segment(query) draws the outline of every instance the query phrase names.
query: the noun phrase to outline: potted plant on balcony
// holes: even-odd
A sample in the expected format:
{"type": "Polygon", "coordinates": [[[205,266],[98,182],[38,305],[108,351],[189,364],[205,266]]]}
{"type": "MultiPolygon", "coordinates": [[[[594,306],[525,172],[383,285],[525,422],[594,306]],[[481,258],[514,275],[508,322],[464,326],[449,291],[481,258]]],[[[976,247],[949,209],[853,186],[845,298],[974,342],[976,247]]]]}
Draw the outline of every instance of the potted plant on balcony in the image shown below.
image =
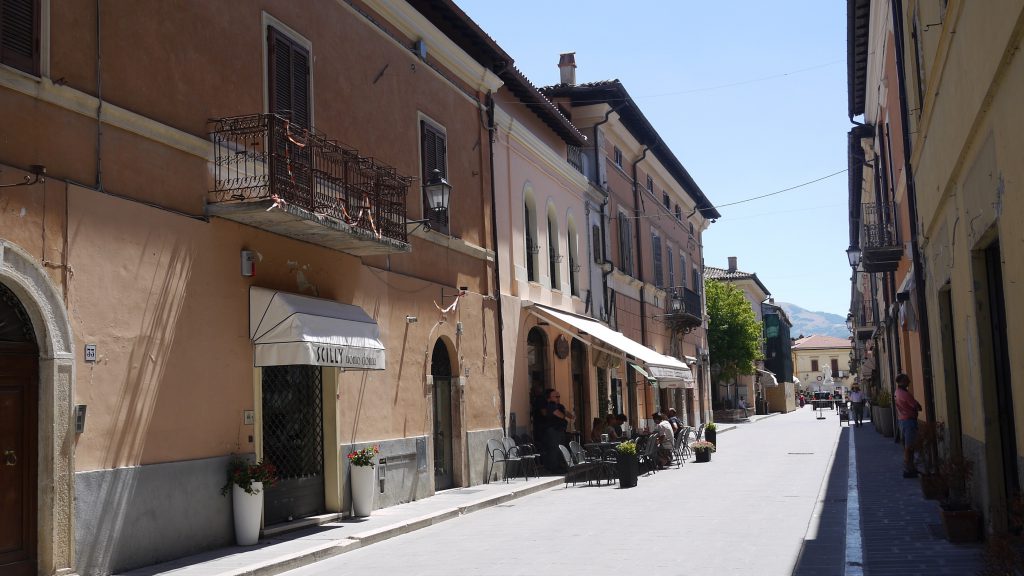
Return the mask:
{"type": "Polygon", "coordinates": [[[695,461],[699,463],[704,462],[711,462],[711,453],[716,451],[716,445],[713,443],[706,440],[701,440],[691,444],[691,447],[695,455],[695,461]]]}
{"type": "Polygon", "coordinates": [[[717,447],[717,425],[713,422],[708,422],[705,427],[704,432],[704,440],[711,443],[717,447]]]}
{"type": "Polygon", "coordinates": [[[972,508],[970,494],[970,481],[973,470],[973,463],[962,456],[957,455],[950,457],[940,465],[940,474],[945,483],[947,492],[945,497],[941,501],[941,513],[943,526],[948,540],[953,543],[977,542],[980,538],[981,532],[981,518],[980,513],[972,508]]]}
{"type": "Polygon", "coordinates": [[[621,488],[628,488],[635,487],[637,483],[639,468],[636,442],[631,440],[620,443],[616,447],[616,465],[619,478],[619,484],[621,488]]]}
{"type": "Polygon", "coordinates": [[[258,540],[263,508],[263,489],[277,483],[277,471],[274,465],[261,459],[254,464],[238,456],[233,456],[229,462],[226,484],[221,489],[222,495],[232,494],[233,517],[237,544],[243,546],[256,544],[258,540]]]}
{"type": "Polygon", "coordinates": [[[379,451],[379,446],[373,445],[357,450],[351,451],[347,456],[350,463],[350,477],[352,500],[352,512],[354,516],[365,517],[371,514],[373,507],[375,468],[375,459],[379,451]]]}

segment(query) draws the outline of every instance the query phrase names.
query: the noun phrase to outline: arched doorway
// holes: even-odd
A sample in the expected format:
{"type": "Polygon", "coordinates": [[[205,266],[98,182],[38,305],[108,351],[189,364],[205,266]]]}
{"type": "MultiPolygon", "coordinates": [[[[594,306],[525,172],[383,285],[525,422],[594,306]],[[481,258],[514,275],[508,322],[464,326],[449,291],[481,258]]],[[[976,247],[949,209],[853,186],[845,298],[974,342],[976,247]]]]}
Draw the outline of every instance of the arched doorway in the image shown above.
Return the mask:
{"type": "Polygon", "coordinates": [[[437,339],[433,349],[431,363],[431,374],[433,382],[433,423],[434,471],[435,491],[452,487],[454,482],[453,467],[453,430],[452,389],[453,371],[447,347],[442,339],[437,339]]]}
{"type": "MultiPolygon", "coordinates": [[[[0,238],[0,283],[12,296],[26,316],[20,321],[31,326],[36,351],[34,410],[31,415],[36,448],[30,456],[32,473],[35,480],[29,490],[33,503],[30,509],[36,525],[31,531],[36,539],[30,548],[36,567],[30,574],[73,573],[74,541],[75,531],[73,521],[75,496],[74,451],[74,419],[60,416],[71,413],[75,379],[72,332],[63,298],[43,267],[29,252],[6,240],[0,238]]],[[[0,573],[19,573],[5,564],[8,560],[0,560],[0,573]]],[[[7,367],[6,359],[0,359],[0,366],[7,367]]],[[[1,437],[6,440],[8,433],[5,429],[1,437]]],[[[12,448],[0,448],[0,461],[3,451],[12,448]]],[[[24,462],[19,453],[18,460],[24,462]]]]}
{"type": "Polygon", "coordinates": [[[0,499],[4,504],[4,513],[0,515],[0,572],[20,576],[37,574],[37,523],[36,491],[38,484],[37,458],[38,446],[38,375],[39,355],[34,331],[27,312],[19,300],[9,288],[0,283],[0,499]]]}
{"type": "Polygon", "coordinates": [[[548,337],[540,327],[532,327],[528,333],[527,340],[527,372],[530,384],[531,426],[531,433],[535,442],[540,442],[543,437],[544,425],[542,410],[546,401],[544,392],[550,385],[548,363],[548,337]]]}

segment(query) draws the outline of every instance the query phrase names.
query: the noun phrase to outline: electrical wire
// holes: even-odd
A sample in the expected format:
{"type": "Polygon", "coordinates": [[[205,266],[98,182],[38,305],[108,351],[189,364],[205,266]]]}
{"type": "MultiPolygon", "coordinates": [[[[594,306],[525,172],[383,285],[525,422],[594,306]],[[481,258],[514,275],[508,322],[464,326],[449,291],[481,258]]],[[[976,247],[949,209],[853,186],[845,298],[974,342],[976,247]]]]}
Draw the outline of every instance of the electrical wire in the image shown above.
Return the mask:
{"type": "Polygon", "coordinates": [[[721,208],[740,204],[757,200],[776,195],[812,184],[835,176],[847,172],[849,169],[842,169],[842,170],[829,174],[825,176],[784,189],[769,193],[733,202],[715,205],[715,208],[721,208]]]}

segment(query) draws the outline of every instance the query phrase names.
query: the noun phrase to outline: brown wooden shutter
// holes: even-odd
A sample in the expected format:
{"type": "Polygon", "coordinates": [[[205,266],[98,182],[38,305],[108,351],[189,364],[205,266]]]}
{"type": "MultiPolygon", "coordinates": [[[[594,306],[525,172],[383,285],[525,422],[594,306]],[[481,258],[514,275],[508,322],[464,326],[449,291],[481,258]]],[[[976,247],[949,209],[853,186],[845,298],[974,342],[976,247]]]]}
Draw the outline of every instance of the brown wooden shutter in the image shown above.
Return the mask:
{"type": "Polygon", "coordinates": [[[0,0],[0,63],[4,64],[34,75],[39,75],[39,12],[38,0],[0,0]]]}
{"type": "Polygon", "coordinates": [[[442,178],[447,178],[446,163],[446,139],[444,134],[432,125],[425,121],[421,121],[423,183],[425,184],[430,180],[433,170],[438,169],[442,178]]]}
{"type": "Polygon", "coordinates": [[[268,78],[269,108],[271,113],[279,114],[304,127],[310,127],[310,68],[308,51],[272,27],[268,27],[268,78]]]}

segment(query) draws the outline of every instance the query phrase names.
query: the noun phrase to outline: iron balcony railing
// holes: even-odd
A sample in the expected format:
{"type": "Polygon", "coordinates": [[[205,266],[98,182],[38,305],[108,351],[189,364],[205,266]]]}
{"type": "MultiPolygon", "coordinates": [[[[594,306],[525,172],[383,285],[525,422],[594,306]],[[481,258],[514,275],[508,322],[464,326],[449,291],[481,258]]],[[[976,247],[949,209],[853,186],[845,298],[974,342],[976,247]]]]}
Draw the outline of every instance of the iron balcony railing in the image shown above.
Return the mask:
{"type": "Polygon", "coordinates": [[[866,203],[862,205],[861,220],[861,230],[860,247],[864,250],[869,250],[879,248],[901,247],[901,242],[897,222],[896,207],[894,203],[866,203]]]}
{"type": "Polygon", "coordinates": [[[214,144],[214,187],[208,199],[212,203],[258,200],[273,200],[276,206],[290,204],[320,216],[325,216],[372,233],[378,237],[408,243],[406,200],[413,178],[401,175],[395,169],[315,132],[294,124],[284,117],[273,114],[252,114],[214,120],[211,136],[214,144]]]}
{"type": "Polygon", "coordinates": [[[679,329],[687,332],[703,324],[703,312],[700,294],[687,288],[678,286],[667,289],[669,300],[665,316],[666,321],[675,329],[679,329]]]}

